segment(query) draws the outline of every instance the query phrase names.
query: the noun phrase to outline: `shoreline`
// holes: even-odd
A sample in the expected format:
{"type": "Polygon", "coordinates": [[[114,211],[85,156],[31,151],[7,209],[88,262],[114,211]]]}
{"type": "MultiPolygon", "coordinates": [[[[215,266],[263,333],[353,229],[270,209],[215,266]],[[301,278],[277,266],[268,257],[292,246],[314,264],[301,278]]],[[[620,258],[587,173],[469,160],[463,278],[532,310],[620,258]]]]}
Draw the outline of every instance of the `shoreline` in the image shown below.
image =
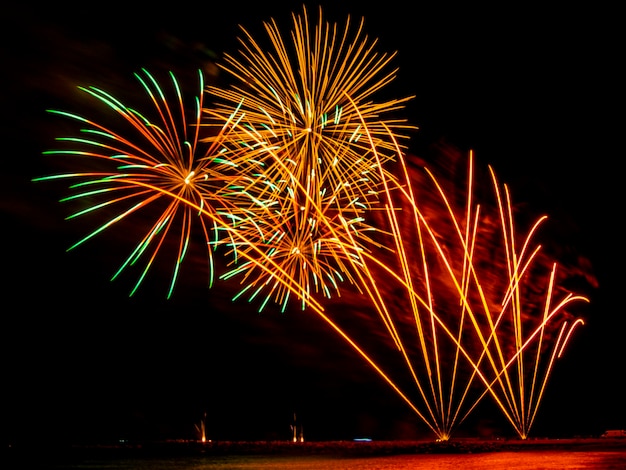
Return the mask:
{"type": "Polygon", "coordinates": [[[201,457],[256,456],[277,456],[296,457],[303,456],[370,457],[400,455],[481,453],[543,451],[594,452],[626,452],[626,438],[569,438],[565,439],[539,438],[525,440],[511,439],[456,438],[446,442],[424,441],[315,441],[294,443],[289,441],[216,441],[203,443],[198,441],[166,441],[135,444],[95,445],[49,445],[32,443],[26,446],[9,446],[9,452],[15,458],[55,460],[107,459],[130,458],[182,457],[197,456],[201,457]]]}

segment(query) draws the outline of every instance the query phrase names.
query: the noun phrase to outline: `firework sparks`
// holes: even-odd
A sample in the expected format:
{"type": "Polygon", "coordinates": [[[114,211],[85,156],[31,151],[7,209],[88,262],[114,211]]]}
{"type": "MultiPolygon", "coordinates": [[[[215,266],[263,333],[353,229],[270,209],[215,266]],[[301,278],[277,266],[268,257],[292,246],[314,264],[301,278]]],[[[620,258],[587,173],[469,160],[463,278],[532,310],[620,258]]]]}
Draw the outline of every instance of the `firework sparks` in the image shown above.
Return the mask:
{"type": "MultiPolygon", "coordinates": [[[[262,47],[246,31],[240,59],[227,54],[223,67],[237,82],[230,88],[208,87],[218,103],[206,111],[216,118],[216,125],[237,108],[237,124],[229,134],[229,146],[238,149],[237,168],[250,177],[250,181],[240,188],[242,197],[249,200],[248,213],[256,213],[257,217],[241,217],[237,230],[246,232],[246,243],[256,237],[258,246],[302,287],[298,295],[304,308],[311,295],[318,293],[326,297],[339,292],[339,284],[346,279],[353,283],[353,263],[357,252],[373,241],[368,233],[374,230],[366,221],[366,212],[378,208],[378,195],[383,185],[380,177],[392,178],[383,168],[385,162],[394,158],[396,147],[385,128],[393,128],[396,132],[413,128],[401,120],[382,118],[401,108],[408,99],[373,102],[374,94],[394,78],[396,71],[384,72],[394,55],[379,54],[363,34],[362,22],[352,38],[349,20],[343,30],[324,21],[320,9],[318,25],[312,28],[305,8],[302,15],[293,15],[292,44],[285,43],[275,22],[264,24],[272,47],[262,47]]],[[[267,290],[261,309],[271,296],[286,309],[290,290],[276,285],[276,274],[263,269],[258,273],[252,273],[253,262],[246,262],[236,267],[224,277],[242,274],[243,290],[252,300],[267,290]]],[[[237,251],[250,250],[244,245],[237,245],[237,251]]]]}
{"type": "Polygon", "coordinates": [[[50,112],[74,119],[87,127],[82,129],[83,136],[58,138],[72,147],[44,152],[48,155],[67,155],[100,162],[96,170],[68,173],[39,178],[35,180],[69,179],[79,181],[70,187],[78,192],[62,201],[81,201],[88,206],[67,218],[83,217],[93,213],[109,215],[112,210],[118,211],[110,219],[72,246],[71,250],[102,232],[140,214],[154,218],[147,231],[115,274],[113,279],[142,259],[146,260],[131,295],[137,290],[146,275],[164,246],[174,243],[176,254],[168,295],[171,296],[179,275],[179,270],[196,230],[202,234],[207,249],[210,271],[210,285],[213,281],[213,264],[212,251],[208,243],[215,224],[206,215],[216,218],[219,210],[229,205],[221,194],[223,186],[230,182],[228,158],[216,138],[203,152],[199,149],[199,134],[201,127],[204,87],[202,74],[199,74],[200,92],[191,108],[184,101],[178,82],[172,73],[171,78],[175,100],[172,106],[163,89],[147,70],[135,74],[152,102],[155,120],[124,104],[106,92],[94,87],[80,88],[121,117],[125,131],[118,131],[75,114],[54,110],[50,112]]]}
{"type": "Polygon", "coordinates": [[[587,298],[569,293],[558,299],[556,262],[543,274],[546,264],[533,240],[545,218],[537,219],[525,236],[519,236],[508,186],[501,186],[490,167],[493,192],[489,201],[477,197],[472,153],[461,202],[428,167],[416,176],[406,160],[403,132],[412,127],[392,116],[408,99],[373,102],[374,93],[391,82],[396,71],[384,72],[393,56],[377,54],[359,27],[351,37],[349,20],[343,30],[322,20],[312,29],[305,9],[302,16],[294,15],[291,50],[274,22],[265,24],[272,48],[266,49],[245,32],[240,59],[228,54],[224,68],[238,83],[230,88],[204,87],[200,74],[200,92],[189,109],[172,74],[175,106],[148,71],[136,75],[150,99],[156,120],[127,106],[99,88],[81,88],[119,116],[131,133],[127,134],[74,114],[54,111],[86,125],[82,137],[62,138],[72,148],[47,154],[76,156],[103,164],[97,169],[36,179],[77,179],[76,194],[64,199],[86,201],[87,206],[71,217],[115,213],[72,248],[142,212],[153,219],[137,221],[149,227],[114,277],[144,260],[132,296],[159,255],[175,252],[168,297],[172,293],[184,258],[195,239],[205,247],[213,280],[213,250],[225,245],[230,264],[220,279],[239,279],[242,287],[236,298],[260,299],[260,310],[272,300],[286,309],[292,299],[319,316],[377,372],[439,438],[445,441],[485,396],[491,397],[522,439],[528,436],[552,369],[582,319],[573,319],[564,309],[587,298]],[[348,280],[345,292],[370,307],[390,347],[381,357],[366,341],[351,334],[350,322],[359,320],[327,311],[320,299],[340,294],[340,284],[348,280]],[[389,357],[397,355],[410,380],[396,378],[396,371],[387,366],[389,357]],[[218,101],[213,107],[203,105],[207,92],[218,101]]]}
{"type": "Polygon", "coordinates": [[[307,189],[318,207],[325,193],[339,187],[345,195],[335,200],[336,208],[345,210],[344,199],[368,206],[378,191],[380,173],[365,131],[375,138],[380,159],[392,159],[395,148],[385,128],[392,128],[399,139],[399,132],[415,128],[403,120],[393,119],[393,112],[401,109],[413,97],[379,102],[374,101],[375,93],[393,80],[396,70],[385,72],[394,55],[376,53],[376,41],[369,43],[361,22],[354,36],[350,36],[352,26],[348,20],[343,30],[324,21],[320,9],[317,27],[310,26],[305,8],[302,15],[293,15],[292,44],[285,43],[278,27],[273,21],[264,25],[272,46],[268,48],[258,43],[244,30],[245,38],[240,41],[243,48],[239,58],[227,54],[223,67],[237,82],[230,88],[208,87],[217,101],[210,112],[220,116],[229,116],[234,107],[239,107],[242,118],[241,132],[231,135],[250,148],[250,153],[245,158],[263,162],[266,176],[280,189],[291,184],[291,179],[311,185],[307,189]],[[268,149],[277,149],[278,153],[269,153],[268,149]]]}
{"type": "Polygon", "coordinates": [[[487,201],[475,201],[473,160],[470,152],[465,209],[460,211],[432,172],[425,170],[440,200],[440,204],[423,203],[415,193],[429,191],[426,184],[413,188],[417,180],[409,174],[403,159],[399,158],[405,178],[404,186],[388,188],[386,218],[380,222],[386,224],[396,250],[393,255],[364,252],[362,262],[370,276],[363,278],[369,285],[368,294],[418,390],[420,416],[441,439],[448,439],[454,429],[486,394],[490,394],[521,438],[527,438],[556,356],[561,353],[573,328],[583,322],[580,318],[568,327],[569,316],[564,309],[576,302],[587,302],[587,297],[566,293],[561,300],[555,300],[555,280],[557,265],[539,261],[540,246],[532,247],[533,238],[545,217],[538,218],[527,235],[521,239],[515,226],[509,189],[504,185],[504,195],[491,167],[495,203],[491,214],[487,201]],[[404,290],[404,304],[392,306],[385,300],[390,289],[397,296],[404,290]],[[381,270],[388,283],[398,284],[380,291],[381,270]],[[498,270],[499,282],[493,283],[493,269],[498,270]],[[499,231],[501,235],[499,243],[493,236],[499,231]],[[420,242],[411,243],[411,235],[420,242]],[[547,267],[548,275],[541,273],[547,267]]]}

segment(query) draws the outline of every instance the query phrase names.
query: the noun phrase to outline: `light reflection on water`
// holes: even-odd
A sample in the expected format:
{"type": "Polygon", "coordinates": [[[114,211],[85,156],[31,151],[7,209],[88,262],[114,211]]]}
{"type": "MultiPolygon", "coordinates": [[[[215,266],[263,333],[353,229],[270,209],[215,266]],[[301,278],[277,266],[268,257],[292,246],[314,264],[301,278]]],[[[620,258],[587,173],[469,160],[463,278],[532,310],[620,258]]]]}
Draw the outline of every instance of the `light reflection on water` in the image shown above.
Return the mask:
{"type": "Polygon", "coordinates": [[[65,468],[71,469],[148,470],[308,470],[411,470],[419,469],[440,470],[572,470],[626,470],[626,452],[603,451],[599,452],[537,451],[525,451],[523,452],[501,452],[470,454],[435,454],[401,455],[383,457],[345,458],[322,456],[290,457],[264,456],[202,457],[171,459],[135,459],[101,462],[89,461],[65,468]]]}

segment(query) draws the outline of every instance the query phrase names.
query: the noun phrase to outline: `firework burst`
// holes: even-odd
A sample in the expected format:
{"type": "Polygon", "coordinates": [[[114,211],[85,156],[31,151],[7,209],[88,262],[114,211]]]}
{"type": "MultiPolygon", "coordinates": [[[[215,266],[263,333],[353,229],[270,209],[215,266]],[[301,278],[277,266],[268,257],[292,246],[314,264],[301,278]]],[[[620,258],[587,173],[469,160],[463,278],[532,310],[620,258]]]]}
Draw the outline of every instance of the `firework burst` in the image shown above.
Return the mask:
{"type": "Polygon", "coordinates": [[[84,125],[80,137],[64,137],[57,140],[66,144],[67,148],[44,152],[48,155],[78,157],[88,165],[97,162],[93,171],[60,174],[36,179],[36,181],[59,179],[75,180],[71,187],[76,193],[63,199],[64,202],[81,200],[83,208],[67,218],[90,216],[110,218],[72,246],[71,250],[104,231],[136,217],[140,222],[133,224],[133,231],[139,226],[149,226],[143,236],[112,278],[117,278],[124,270],[144,263],[131,295],[136,291],[160,253],[166,254],[173,245],[176,254],[167,297],[171,296],[178,277],[180,268],[195,233],[202,234],[201,244],[205,244],[210,270],[210,284],[213,279],[213,256],[209,242],[219,210],[229,206],[226,197],[222,196],[223,188],[233,180],[227,153],[219,144],[219,137],[201,151],[199,142],[204,94],[203,74],[199,74],[200,93],[195,97],[191,106],[184,102],[182,92],[174,75],[170,74],[174,100],[170,100],[164,90],[147,70],[135,74],[152,104],[152,109],[141,112],[126,105],[108,93],[96,87],[79,87],[82,91],[90,95],[121,119],[122,124],[118,130],[113,130],[112,126],[98,123],[76,114],[54,110],[50,112],[70,118],[84,125]]]}
{"type": "Polygon", "coordinates": [[[244,30],[245,38],[240,40],[242,47],[239,56],[226,55],[222,67],[236,82],[229,88],[209,87],[217,102],[211,112],[223,117],[230,115],[235,106],[241,111],[241,132],[232,135],[250,148],[251,157],[266,164],[265,175],[277,185],[290,185],[292,178],[315,185],[308,189],[313,198],[323,198],[325,191],[340,187],[345,194],[334,202],[339,210],[344,208],[343,201],[358,200],[367,207],[378,191],[380,173],[364,128],[374,137],[380,160],[392,159],[395,149],[385,128],[392,128],[396,134],[414,128],[402,120],[386,117],[403,108],[408,98],[377,102],[372,100],[378,92],[394,79],[396,70],[386,71],[394,55],[375,52],[376,43],[363,35],[363,21],[353,36],[349,18],[343,29],[325,22],[320,8],[317,26],[310,26],[306,8],[301,15],[294,15],[290,44],[284,40],[275,22],[265,23],[271,46],[265,47],[244,30]],[[279,150],[269,155],[266,149],[279,150]],[[276,156],[285,164],[279,165],[276,156]]]}
{"type": "MultiPolygon", "coordinates": [[[[340,296],[340,284],[347,280],[350,284],[358,286],[353,277],[354,267],[359,264],[359,251],[375,243],[368,233],[377,230],[365,222],[362,205],[348,202],[341,210],[336,207],[337,198],[342,198],[341,187],[315,198],[303,187],[293,178],[293,185],[284,188],[289,197],[285,198],[271,199],[266,203],[260,203],[254,217],[242,218],[236,229],[244,242],[230,242],[234,268],[222,276],[225,280],[238,274],[245,286],[238,296],[247,292],[251,301],[263,291],[267,291],[261,310],[272,296],[285,310],[293,290],[274,280],[278,273],[265,267],[265,262],[270,260],[283,267],[283,273],[299,287],[297,294],[304,310],[312,297],[319,295],[329,298],[335,294],[340,296]],[[237,253],[243,254],[246,259],[256,258],[251,253],[251,241],[255,240],[254,248],[262,250],[261,264],[248,261],[237,263],[237,253]]],[[[247,195],[252,187],[246,187],[247,195]]]]}
{"type": "MultiPolygon", "coordinates": [[[[292,43],[285,43],[275,22],[264,24],[272,46],[263,48],[246,31],[239,59],[227,54],[223,68],[236,83],[229,88],[208,87],[217,102],[207,111],[219,127],[222,120],[237,110],[227,145],[236,150],[238,169],[249,176],[249,182],[240,188],[242,200],[248,200],[247,210],[256,217],[242,217],[237,229],[246,233],[246,242],[232,247],[234,252],[250,250],[245,245],[256,237],[265,254],[284,267],[284,271],[301,286],[298,296],[304,308],[309,297],[318,293],[326,297],[339,292],[339,283],[348,278],[353,285],[355,251],[364,249],[372,240],[369,234],[373,229],[367,222],[368,212],[379,208],[378,195],[383,187],[381,178],[393,178],[384,168],[385,163],[394,159],[397,145],[389,137],[389,127],[396,132],[412,128],[403,121],[385,117],[400,109],[408,99],[373,102],[374,94],[394,78],[396,71],[384,72],[393,56],[375,52],[376,41],[370,43],[362,33],[363,22],[352,37],[349,19],[343,30],[324,21],[320,9],[318,25],[310,26],[305,8],[302,15],[293,15],[292,43]]],[[[255,298],[264,289],[286,308],[290,292],[277,287],[273,279],[277,274],[264,269],[251,271],[255,263],[245,262],[223,276],[229,278],[236,274],[242,274],[243,291],[255,298]]]]}

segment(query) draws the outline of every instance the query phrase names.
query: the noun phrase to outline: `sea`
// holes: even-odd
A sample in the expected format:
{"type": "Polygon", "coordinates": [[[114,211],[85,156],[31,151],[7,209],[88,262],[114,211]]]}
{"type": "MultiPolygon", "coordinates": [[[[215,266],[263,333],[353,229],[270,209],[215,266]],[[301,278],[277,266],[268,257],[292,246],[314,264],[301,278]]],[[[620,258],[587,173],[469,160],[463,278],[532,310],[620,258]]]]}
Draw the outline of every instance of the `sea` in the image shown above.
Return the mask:
{"type": "Polygon", "coordinates": [[[49,467],[58,469],[111,470],[344,470],[418,470],[422,469],[439,470],[592,470],[626,470],[626,452],[576,452],[554,451],[528,452],[502,452],[485,454],[441,455],[402,455],[378,457],[350,457],[346,458],[322,456],[288,457],[251,456],[175,458],[169,459],[129,459],[100,461],[96,460],[89,460],[61,466],[49,467]]]}
{"type": "Polygon", "coordinates": [[[626,470],[626,438],[614,445],[604,447],[594,446],[549,446],[520,450],[497,449],[493,451],[471,450],[455,453],[395,453],[391,455],[366,455],[330,452],[303,454],[272,453],[268,454],[249,453],[239,454],[193,454],[149,455],[94,453],[82,453],[47,459],[41,455],[36,459],[31,459],[27,453],[15,457],[5,469],[54,470],[251,470],[463,470],[626,470]]]}

